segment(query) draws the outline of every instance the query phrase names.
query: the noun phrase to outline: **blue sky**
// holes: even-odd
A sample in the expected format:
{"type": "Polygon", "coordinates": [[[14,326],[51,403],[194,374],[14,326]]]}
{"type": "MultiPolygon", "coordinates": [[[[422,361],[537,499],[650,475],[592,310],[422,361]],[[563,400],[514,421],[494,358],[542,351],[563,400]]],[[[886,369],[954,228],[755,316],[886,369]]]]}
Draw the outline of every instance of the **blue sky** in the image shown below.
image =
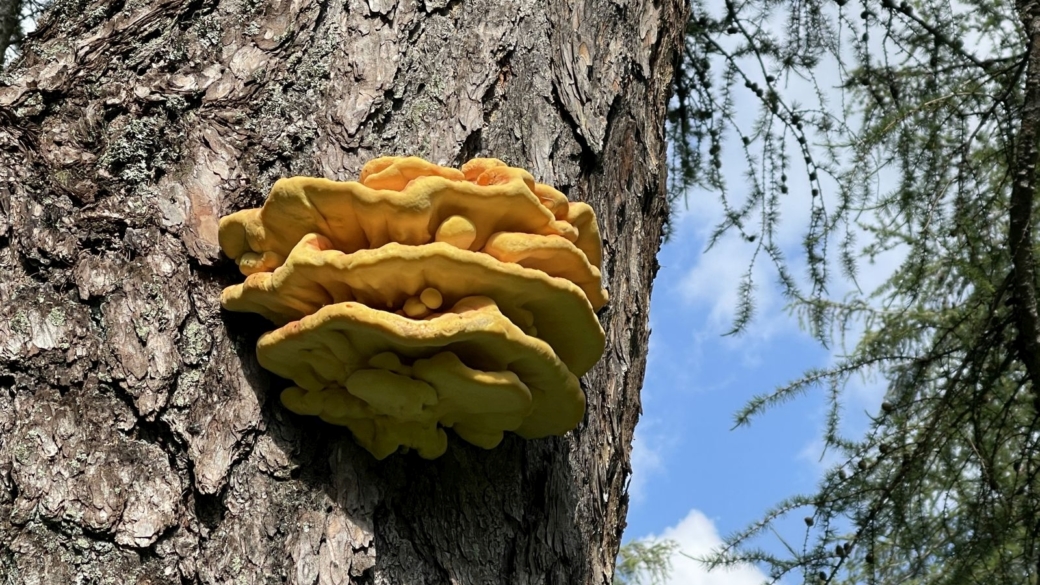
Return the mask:
{"type": "Polygon", "coordinates": [[[631,490],[632,500],[626,537],[658,534],[685,517],[693,508],[702,511],[723,533],[740,529],[782,496],[813,487],[819,466],[803,453],[818,435],[822,410],[820,397],[809,396],[776,409],[749,427],[732,430],[734,413],[755,393],[764,392],[800,374],[805,368],[825,364],[831,355],[798,329],[796,321],[787,315],[767,280],[759,290],[759,315],[748,332],[736,337],[723,337],[731,324],[738,278],[748,265],[748,252],[736,241],[725,241],[721,248],[704,253],[704,233],[710,226],[711,217],[692,211],[678,215],[675,233],[659,254],[661,269],[655,283],[651,306],[651,346],[643,396],[644,413],[638,425],[631,490]]]}
{"type": "Polygon", "coordinates": [[[626,536],[656,534],[675,524],[694,508],[712,517],[723,532],[739,529],[780,497],[812,486],[818,469],[802,453],[818,434],[822,401],[811,396],[779,408],[749,427],[732,430],[733,415],[752,394],[763,392],[801,373],[805,368],[826,363],[830,354],[798,329],[797,323],[783,312],[773,290],[759,290],[760,314],[747,333],[734,337],[723,337],[731,324],[738,278],[748,265],[736,242],[704,254],[704,232],[710,219],[691,211],[678,215],[675,233],[659,254],[661,269],[655,283],[651,306],[651,346],[643,396],[644,413],[637,428],[632,485],[632,503],[626,536]]]}
{"type": "MultiPolygon", "coordinates": [[[[643,414],[635,433],[630,505],[625,540],[662,537],[676,540],[687,554],[702,555],[721,543],[720,536],[743,529],[784,497],[812,491],[826,466],[820,460],[825,406],[822,390],[770,410],[748,427],[733,429],[733,416],[753,395],[770,391],[800,376],[808,368],[832,365],[847,348],[824,348],[800,329],[796,318],[788,314],[768,262],[759,262],[755,269],[757,315],[745,334],[723,337],[732,328],[739,280],[748,269],[754,245],[735,237],[725,237],[705,253],[706,239],[723,214],[716,194],[693,190],[676,210],[673,235],[659,253],[660,270],[654,285],[650,315],[652,331],[647,372],[643,390],[643,414]]],[[[805,274],[801,240],[809,218],[811,197],[805,169],[792,166],[776,241],[791,263],[792,274],[805,274]]],[[[845,434],[856,434],[866,429],[866,413],[877,412],[884,392],[883,381],[853,379],[843,396],[845,434]]],[[[707,574],[696,562],[674,556],[671,585],[758,585],[766,577],[752,566],[729,573],[707,574]]],[[[721,171],[739,208],[747,164],[733,137],[726,134],[721,171]]],[[[906,254],[898,248],[870,263],[861,261],[857,278],[860,289],[870,292],[883,283],[906,254]]],[[[745,132],[751,129],[761,103],[750,91],[734,90],[734,109],[745,132]]],[[[817,104],[814,88],[794,77],[782,81],[785,99],[817,104]]],[[[818,81],[828,94],[841,84],[834,61],[820,66],[818,81]]],[[[784,536],[800,542],[805,530],[801,514],[780,526],[784,536]]],[[[841,298],[854,284],[839,279],[830,283],[831,298],[841,298]]],[[[824,199],[830,205],[836,189],[822,173],[824,199]]],[[[888,170],[879,171],[880,189],[893,181],[888,170]]],[[[846,339],[854,345],[863,327],[855,324],[846,339]]],[[[776,538],[757,542],[767,548],[780,547],[776,538]]],[[[863,213],[859,221],[870,222],[873,214],[863,213]]],[[[791,137],[790,152],[798,152],[798,146],[791,137]]],[[[756,75],[757,66],[747,68],[749,75],[756,75]]],[[[809,135],[810,146],[815,148],[816,137],[809,135]]]]}
{"type": "MultiPolygon", "coordinates": [[[[748,269],[753,246],[737,238],[725,238],[705,253],[706,238],[722,210],[714,193],[691,192],[685,206],[681,202],[672,239],[664,245],[658,256],[661,266],[651,300],[651,343],[643,396],[644,412],[636,430],[630,507],[625,539],[663,537],[674,539],[690,554],[703,554],[720,543],[719,536],[742,529],[782,498],[813,489],[824,468],[819,447],[825,407],[822,393],[811,393],[768,412],[748,427],[733,429],[733,415],[752,395],[769,391],[799,376],[806,368],[829,365],[844,351],[840,348],[825,349],[801,330],[796,319],[787,313],[768,265],[756,267],[758,312],[748,331],[738,336],[723,336],[732,326],[739,277],[748,269]]],[[[676,557],[671,584],[738,585],[760,583],[764,576],[755,569],[708,575],[694,562],[676,557]]],[[[851,433],[865,420],[864,413],[877,411],[884,389],[878,381],[853,381],[846,391],[845,408],[851,422],[844,428],[851,433]]],[[[797,267],[800,217],[808,202],[793,189],[780,239],[797,267]]],[[[860,284],[868,291],[881,282],[900,259],[897,251],[873,265],[861,265],[860,284]]],[[[801,541],[801,516],[790,520],[795,539],[801,541]]],[[[839,294],[850,285],[838,282],[833,289],[839,294]]]]}

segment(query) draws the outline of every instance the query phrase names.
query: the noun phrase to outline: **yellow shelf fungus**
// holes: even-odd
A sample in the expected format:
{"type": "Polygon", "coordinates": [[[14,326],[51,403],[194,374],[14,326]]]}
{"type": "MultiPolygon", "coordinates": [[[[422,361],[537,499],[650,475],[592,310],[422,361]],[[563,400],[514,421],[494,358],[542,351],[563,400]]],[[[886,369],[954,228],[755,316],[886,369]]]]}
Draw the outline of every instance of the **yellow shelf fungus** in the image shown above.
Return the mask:
{"type": "Polygon", "coordinates": [[[526,334],[500,312],[492,299],[475,296],[462,299],[448,311],[423,320],[415,320],[353,302],[334,304],[262,336],[256,349],[261,366],[297,384],[282,394],[283,403],[296,413],[316,415],[329,422],[367,429],[362,444],[385,445],[392,442],[422,450],[412,433],[428,438],[436,435],[428,427],[451,427],[465,440],[489,449],[500,443],[503,431],[513,431],[525,438],[537,438],[565,433],[579,423],[583,415],[585,400],[576,377],[557,357],[548,343],[526,334]],[[377,417],[382,423],[374,429],[364,421],[377,417]]]}
{"type": "Polygon", "coordinates": [[[594,309],[598,310],[607,303],[608,297],[607,291],[602,288],[600,272],[575,245],[561,237],[500,232],[492,235],[482,251],[502,262],[518,264],[523,267],[542,271],[550,276],[560,277],[572,282],[581,288],[594,309]]]}
{"type": "Polygon", "coordinates": [[[261,366],[296,383],[281,394],[282,403],[291,411],[348,427],[362,446],[380,459],[405,446],[428,458],[440,457],[447,447],[446,427],[468,442],[489,449],[499,444],[507,430],[529,439],[565,434],[583,419],[585,401],[578,380],[601,357],[606,339],[594,313],[608,301],[600,277],[601,243],[594,213],[584,203],[573,203],[550,186],[536,183],[530,174],[494,159],[475,159],[454,170],[416,158],[381,157],[366,164],[357,183],[302,177],[278,180],[263,208],[240,211],[220,220],[220,245],[247,276],[244,283],[226,288],[221,301],[227,310],[257,312],[281,327],[262,336],[256,349],[261,366]]]}
{"type": "Polygon", "coordinates": [[[277,181],[263,207],[238,212],[221,219],[219,233],[220,248],[237,261],[244,274],[275,268],[305,234],[318,233],[331,239],[337,249],[346,252],[378,247],[391,242],[412,245],[430,243],[445,221],[460,216],[474,228],[470,244],[478,250],[492,233],[503,231],[558,235],[577,241],[579,234],[570,223],[556,219],[534,194],[520,173],[507,174],[505,170],[493,169],[495,182],[484,185],[436,176],[422,176],[412,180],[404,191],[378,190],[356,182],[336,182],[319,178],[297,177],[277,181]]]}
{"type": "Polygon", "coordinates": [[[393,243],[374,250],[361,250],[348,255],[331,248],[329,240],[317,234],[309,234],[295,247],[284,264],[273,271],[249,275],[243,284],[230,286],[222,293],[222,304],[227,310],[259,313],[276,324],[282,325],[311,314],[324,306],[353,301],[391,311],[402,309],[407,316],[422,317],[426,308],[416,296],[428,288],[436,289],[448,305],[468,296],[481,295],[493,299],[504,314],[525,329],[533,327],[576,375],[584,375],[602,355],[605,341],[603,332],[588,300],[580,288],[566,279],[552,277],[541,271],[499,261],[489,255],[461,250],[444,243],[408,246],[393,243]]]}

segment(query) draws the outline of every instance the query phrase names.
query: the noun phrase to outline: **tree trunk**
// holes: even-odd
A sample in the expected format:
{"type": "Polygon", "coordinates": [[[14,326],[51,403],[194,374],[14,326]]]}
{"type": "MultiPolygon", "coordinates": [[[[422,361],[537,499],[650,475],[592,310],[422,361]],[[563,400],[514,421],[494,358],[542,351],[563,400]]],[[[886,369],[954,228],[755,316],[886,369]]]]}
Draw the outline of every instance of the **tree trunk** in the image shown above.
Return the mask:
{"type": "Polygon", "coordinates": [[[663,116],[686,13],[683,0],[347,0],[339,4],[306,0],[60,0],[0,87],[0,583],[609,583],[626,511],[630,445],[638,412],[648,338],[647,307],[666,208],[663,116]],[[221,312],[220,291],[243,278],[216,247],[217,219],[231,211],[259,205],[278,176],[313,175],[350,181],[367,159],[384,154],[415,155],[453,166],[477,155],[499,157],[597,209],[604,241],[604,276],[613,300],[599,315],[609,342],[604,358],[582,382],[589,401],[585,422],[564,438],[528,441],[512,436],[489,452],[452,438],[447,454],[433,462],[400,452],[378,463],[341,428],[312,422],[285,411],[276,396],[285,383],[257,367],[253,345],[269,324],[257,316],[221,312]]]}

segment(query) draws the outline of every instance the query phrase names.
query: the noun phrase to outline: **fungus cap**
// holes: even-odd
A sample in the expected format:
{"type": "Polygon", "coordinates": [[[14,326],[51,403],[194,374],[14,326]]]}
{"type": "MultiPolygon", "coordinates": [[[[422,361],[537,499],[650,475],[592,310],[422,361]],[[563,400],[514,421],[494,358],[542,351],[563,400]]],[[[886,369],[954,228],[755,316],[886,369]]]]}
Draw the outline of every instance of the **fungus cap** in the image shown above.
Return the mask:
{"type": "Polygon", "coordinates": [[[557,235],[576,241],[581,237],[571,224],[554,216],[530,189],[520,169],[505,167],[494,178],[498,183],[479,184],[436,176],[421,176],[410,181],[403,190],[377,190],[356,182],[336,182],[320,178],[296,177],[277,181],[262,208],[239,211],[221,219],[218,236],[222,250],[237,262],[244,274],[273,269],[279,259],[285,258],[300,239],[308,233],[318,233],[330,239],[335,248],[348,253],[363,249],[377,248],[391,242],[409,245],[430,243],[443,222],[454,216],[461,216],[475,227],[469,247],[479,250],[493,232],[510,231],[546,235],[557,235]]]}
{"type": "Polygon", "coordinates": [[[460,170],[436,165],[418,157],[380,157],[370,161],[363,166],[358,182],[372,189],[400,191],[404,190],[412,180],[422,177],[437,176],[456,181],[465,180],[465,176],[460,170]]]}
{"type": "Polygon", "coordinates": [[[533,328],[538,338],[545,340],[574,373],[579,376],[587,372],[602,354],[605,344],[604,333],[586,296],[575,284],[520,265],[500,262],[488,255],[459,249],[444,243],[409,246],[389,244],[374,250],[361,250],[348,255],[332,248],[328,239],[316,234],[305,236],[293,250],[284,264],[274,271],[250,275],[244,283],[225,288],[221,302],[227,310],[259,313],[279,325],[304,317],[328,305],[350,301],[390,310],[401,309],[409,298],[417,297],[427,288],[437,289],[444,305],[450,306],[465,297],[478,295],[493,298],[501,312],[525,329],[533,328]]]}
{"type": "Polygon", "coordinates": [[[557,236],[544,236],[525,234],[500,232],[492,235],[485,246],[481,251],[503,262],[517,264],[523,267],[541,271],[551,276],[563,278],[572,282],[581,288],[591,304],[594,310],[598,310],[608,302],[608,292],[603,288],[599,269],[591,265],[583,252],[570,242],[557,236]]]}
{"type": "Polygon", "coordinates": [[[425,437],[423,445],[428,452],[437,451],[431,442],[439,435],[423,428],[439,425],[455,428],[461,438],[489,449],[498,444],[504,431],[514,431],[527,439],[562,434],[575,427],[583,416],[585,400],[577,379],[544,341],[527,335],[500,312],[492,300],[485,297],[465,297],[448,311],[417,321],[352,302],[334,304],[262,336],[256,349],[260,365],[298,385],[283,392],[283,403],[293,412],[320,416],[325,420],[353,428],[363,426],[359,440],[378,457],[386,443],[380,432],[397,437],[398,444],[418,448],[415,437],[425,437]],[[364,419],[381,420],[377,426],[351,422],[364,419]]]}
{"type": "Polygon", "coordinates": [[[578,236],[574,243],[585,255],[590,263],[598,269],[602,266],[602,243],[594,210],[589,205],[580,202],[570,203],[568,209],[567,222],[575,227],[578,232],[578,236]]]}

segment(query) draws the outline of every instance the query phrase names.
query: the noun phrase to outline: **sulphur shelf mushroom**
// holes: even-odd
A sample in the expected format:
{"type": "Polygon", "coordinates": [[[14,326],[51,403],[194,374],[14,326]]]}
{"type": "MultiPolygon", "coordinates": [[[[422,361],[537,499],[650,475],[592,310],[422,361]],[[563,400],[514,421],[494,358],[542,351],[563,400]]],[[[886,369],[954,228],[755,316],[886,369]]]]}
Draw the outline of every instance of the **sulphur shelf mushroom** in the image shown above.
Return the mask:
{"type": "Polygon", "coordinates": [[[507,231],[560,236],[576,242],[581,234],[566,220],[557,219],[532,190],[533,182],[524,170],[495,166],[476,178],[480,181],[453,180],[439,175],[419,176],[411,180],[403,190],[375,189],[359,182],[336,182],[319,178],[297,177],[278,180],[262,208],[239,211],[220,220],[219,241],[224,252],[234,259],[245,274],[275,268],[305,234],[318,233],[332,240],[336,248],[345,252],[378,247],[390,242],[415,245],[431,242],[443,222],[456,217],[464,218],[474,229],[469,245],[478,250],[493,232],[507,231]]]}
{"type": "Polygon", "coordinates": [[[513,431],[527,439],[566,433],[582,419],[585,401],[576,376],[559,360],[547,343],[526,334],[501,313],[490,298],[473,296],[462,299],[448,311],[424,320],[415,320],[353,302],[336,303],[260,337],[257,352],[261,366],[297,384],[283,393],[283,402],[291,410],[352,428],[364,428],[372,445],[398,441],[391,451],[402,445],[436,457],[443,452],[434,426],[452,427],[463,439],[488,449],[498,444],[504,431],[513,431]],[[370,427],[366,419],[379,419],[377,427],[370,427]]]}
{"type": "Polygon", "coordinates": [[[310,233],[296,246],[284,265],[273,271],[250,275],[243,284],[227,287],[222,296],[222,303],[228,310],[256,312],[281,325],[315,312],[325,305],[355,301],[371,307],[408,310],[407,301],[428,288],[435,289],[449,305],[467,296],[480,295],[493,299],[503,313],[525,329],[533,327],[576,375],[584,375],[600,357],[604,348],[604,335],[588,300],[578,286],[563,278],[554,278],[541,271],[497,260],[490,255],[461,250],[444,243],[409,246],[389,244],[373,250],[361,250],[348,255],[329,247],[330,242],[322,236],[310,233]]]}
{"type": "Polygon", "coordinates": [[[536,183],[530,174],[494,159],[475,159],[455,170],[415,158],[383,157],[367,163],[357,183],[303,177],[278,180],[262,208],[239,211],[220,220],[220,246],[248,278],[222,292],[222,305],[229,310],[259,313],[279,326],[257,342],[259,364],[294,383],[281,394],[282,403],[291,411],[348,427],[359,443],[380,460],[405,446],[426,458],[436,458],[447,450],[447,428],[469,443],[489,449],[498,445],[507,431],[528,439],[564,434],[580,423],[586,401],[578,380],[601,357],[606,339],[595,314],[609,299],[600,279],[601,242],[592,207],[571,201],[550,186],[536,183]]]}

